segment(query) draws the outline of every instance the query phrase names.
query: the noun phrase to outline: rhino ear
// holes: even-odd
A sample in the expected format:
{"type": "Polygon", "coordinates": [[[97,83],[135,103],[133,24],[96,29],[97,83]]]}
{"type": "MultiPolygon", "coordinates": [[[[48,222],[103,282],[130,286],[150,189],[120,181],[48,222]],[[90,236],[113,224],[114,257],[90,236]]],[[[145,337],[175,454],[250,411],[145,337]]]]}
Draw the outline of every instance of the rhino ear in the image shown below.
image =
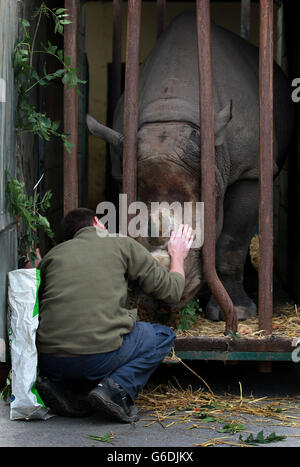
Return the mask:
{"type": "Polygon", "coordinates": [[[230,121],[232,118],[232,99],[223,109],[216,114],[215,119],[215,146],[219,146],[223,144],[225,135],[225,130],[227,125],[230,121]]]}
{"type": "Polygon", "coordinates": [[[102,139],[106,141],[114,146],[118,147],[122,146],[123,140],[123,135],[116,131],[99,123],[96,119],[94,119],[91,115],[87,114],[86,118],[86,122],[89,130],[93,135],[102,139]]]}

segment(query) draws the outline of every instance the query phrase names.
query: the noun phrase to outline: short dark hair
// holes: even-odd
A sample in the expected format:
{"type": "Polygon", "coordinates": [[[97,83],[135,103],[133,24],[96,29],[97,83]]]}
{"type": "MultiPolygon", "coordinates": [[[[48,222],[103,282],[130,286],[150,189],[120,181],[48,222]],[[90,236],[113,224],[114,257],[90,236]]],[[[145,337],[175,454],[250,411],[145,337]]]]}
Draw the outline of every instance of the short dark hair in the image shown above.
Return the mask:
{"type": "Polygon", "coordinates": [[[72,239],[76,233],[76,232],[85,227],[92,226],[94,218],[96,214],[93,210],[86,208],[76,208],[76,209],[69,211],[67,215],[63,219],[61,227],[62,233],[62,240],[65,241],[72,239]]]}

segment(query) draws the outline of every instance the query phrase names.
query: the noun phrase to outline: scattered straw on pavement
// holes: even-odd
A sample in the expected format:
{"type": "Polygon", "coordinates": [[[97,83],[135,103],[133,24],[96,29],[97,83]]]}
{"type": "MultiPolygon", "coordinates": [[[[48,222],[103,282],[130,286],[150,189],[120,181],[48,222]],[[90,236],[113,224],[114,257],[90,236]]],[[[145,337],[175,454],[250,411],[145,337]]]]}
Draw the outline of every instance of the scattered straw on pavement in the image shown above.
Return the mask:
{"type": "MultiPolygon", "coordinates": [[[[174,376],[174,382],[169,381],[166,385],[161,384],[155,387],[146,386],[136,400],[136,404],[145,415],[141,419],[147,427],[157,423],[165,429],[180,424],[182,429],[195,430],[203,428],[216,430],[225,425],[232,424],[244,424],[246,429],[248,424],[257,424],[268,423],[268,427],[273,426],[280,426],[300,428],[300,395],[296,397],[271,398],[266,396],[257,398],[244,396],[241,383],[239,383],[240,389],[240,395],[225,394],[217,396],[201,376],[197,375],[206,388],[194,390],[190,386],[186,389],[182,388],[174,376]]],[[[241,445],[234,440],[230,441],[230,435],[225,443],[225,437],[213,438],[201,444],[194,444],[206,447],[220,444],[241,445]]]]}

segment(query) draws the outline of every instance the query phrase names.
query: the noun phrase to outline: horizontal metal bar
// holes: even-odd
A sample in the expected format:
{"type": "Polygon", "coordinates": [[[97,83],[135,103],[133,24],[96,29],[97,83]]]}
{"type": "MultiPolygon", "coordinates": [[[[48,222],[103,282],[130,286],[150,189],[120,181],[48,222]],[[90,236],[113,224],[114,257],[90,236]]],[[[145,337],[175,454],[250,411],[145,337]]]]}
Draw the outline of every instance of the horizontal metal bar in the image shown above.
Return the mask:
{"type": "MultiPolygon", "coordinates": [[[[177,357],[183,360],[204,360],[227,361],[288,361],[292,361],[292,352],[228,352],[206,351],[179,351],[175,353],[177,357]]],[[[166,359],[165,363],[177,363],[179,360],[168,360],[166,359]]]]}

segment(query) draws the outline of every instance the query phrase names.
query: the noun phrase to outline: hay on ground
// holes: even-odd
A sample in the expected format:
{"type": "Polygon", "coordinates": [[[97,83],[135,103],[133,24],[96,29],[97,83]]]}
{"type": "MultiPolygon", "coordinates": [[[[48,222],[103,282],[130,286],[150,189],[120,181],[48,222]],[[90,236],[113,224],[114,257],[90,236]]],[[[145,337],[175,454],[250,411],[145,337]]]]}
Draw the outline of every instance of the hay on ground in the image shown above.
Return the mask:
{"type": "MultiPolygon", "coordinates": [[[[273,326],[272,333],[273,335],[290,337],[300,337],[300,309],[298,309],[297,305],[292,303],[286,303],[286,304],[276,307],[273,316],[273,326]]],[[[224,336],[224,321],[213,322],[204,318],[202,314],[198,314],[196,321],[189,330],[183,332],[181,331],[177,331],[178,337],[199,336],[204,336],[213,337],[224,336]]],[[[264,335],[264,331],[259,329],[258,316],[239,322],[238,327],[238,334],[244,337],[251,338],[262,338],[264,335]]]]}

